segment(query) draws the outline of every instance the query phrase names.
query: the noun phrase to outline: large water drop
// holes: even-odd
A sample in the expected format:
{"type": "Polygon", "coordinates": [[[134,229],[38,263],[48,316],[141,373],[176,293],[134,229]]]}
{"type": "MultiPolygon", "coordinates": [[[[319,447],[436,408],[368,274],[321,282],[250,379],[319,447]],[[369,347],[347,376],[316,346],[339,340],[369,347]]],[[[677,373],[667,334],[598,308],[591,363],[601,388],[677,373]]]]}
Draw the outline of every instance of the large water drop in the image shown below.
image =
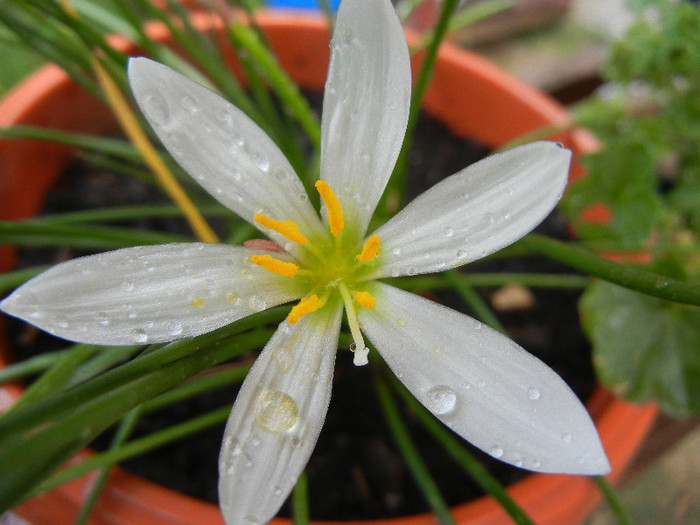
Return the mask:
{"type": "Polygon", "coordinates": [[[273,390],[264,390],[259,396],[255,408],[255,419],[258,424],[269,431],[276,432],[284,432],[294,427],[298,420],[298,408],[294,400],[285,393],[273,390]]]}
{"type": "Polygon", "coordinates": [[[426,398],[425,402],[426,406],[433,414],[442,415],[449,413],[454,409],[457,401],[456,393],[450,388],[444,385],[439,385],[430,389],[426,394],[426,398]]]}

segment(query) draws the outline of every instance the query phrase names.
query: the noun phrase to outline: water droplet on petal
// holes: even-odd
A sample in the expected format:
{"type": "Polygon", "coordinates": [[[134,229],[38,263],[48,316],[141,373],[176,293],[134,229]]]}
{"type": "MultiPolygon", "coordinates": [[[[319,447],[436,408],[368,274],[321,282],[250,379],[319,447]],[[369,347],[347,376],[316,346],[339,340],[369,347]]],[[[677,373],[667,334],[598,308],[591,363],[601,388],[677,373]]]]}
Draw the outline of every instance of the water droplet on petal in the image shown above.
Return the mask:
{"type": "Polygon", "coordinates": [[[492,446],[489,451],[490,455],[494,457],[495,458],[500,458],[503,456],[504,452],[503,448],[499,446],[492,446]]]}
{"type": "Polygon", "coordinates": [[[199,110],[199,106],[195,99],[188,95],[183,95],[180,100],[181,106],[187,111],[193,114],[199,110]]]}
{"type": "Polygon", "coordinates": [[[254,312],[259,312],[266,309],[266,301],[262,298],[254,295],[249,298],[248,305],[250,309],[254,312]]]}
{"type": "Polygon", "coordinates": [[[457,259],[461,260],[466,258],[467,254],[466,250],[460,249],[456,252],[457,259]]]}
{"type": "Polygon", "coordinates": [[[474,321],[473,326],[474,330],[481,330],[483,326],[483,324],[482,323],[478,321],[474,321]]]}
{"type": "Polygon", "coordinates": [[[254,411],[256,421],[259,425],[268,430],[274,432],[284,432],[294,427],[298,420],[298,409],[296,404],[292,398],[286,394],[282,392],[271,390],[264,390],[258,397],[254,411]]]}
{"type": "Polygon", "coordinates": [[[396,321],[397,325],[401,327],[404,327],[406,324],[406,320],[403,318],[398,318],[396,321]]]}
{"type": "Polygon", "coordinates": [[[433,414],[440,415],[446,414],[452,411],[455,407],[457,399],[456,393],[450,388],[444,385],[439,385],[430,389],[426,394],[425,405],[433,414]]]}
{"type": "Polygon", "coordinates": [[[53,317],[53,322],[57,327],[62,328],[69,328],[70,324],[68,320],[65,316],[61,315],[57,315],[53,317]]]}
{"type": "Polygon", "coordinates": [[[131,337],[133,342],[137,344],[143,344],[147,342],[148,336],[146,332],[143,329],[137,328],[131,331],[131,337]]]}
{"type": "Polygon", "coordinates": [[[282,168],[276,168],[273,172],[273,176],[277,181],[281,182],[288,178],[289,174],[287,169],[282,168]]]}
{"type": "Polygon", "coordinates": [[[282,493],[282,489],[281,487],[276,485],[276,486],[273,487],[273,492],[275,495],[279,495],[282,493]]]}
{"type": "Polygon", "coordinates": [[[182,334],[183,330],[182,324],[178,321],[175,321],[168,324],[166,329],[171,336],[178,336],[182,334]]]}
{"type": "Polygon", "coordinates": [[[156,93],[148,93],[142,98],[143,110],[150,122],[157,126],[164,126],[168,124],[170,120],[170,112],[168,104],[164,97],[156,93]]]}
{"type": "Polygon", "coordinates": [[[447,237],[452,237],[454,234],[454,229],[451,227],[446,227],[444,230],[444,235],[447,237]]]}
{"type": "Polygon", "coordinates": [[[528,389],[528,398],[533,401],[536,401],[540,399],[541,394],[539,390],[536,388],[532,387],[528,389]]]}
{"type": "Polygon", "coordinates": [[[395,255],[400,255],[401,253],[401,248],[399,247],[394,247],[392,250],[392,254],[395,255]]]}
{"type": "Polygon", "coordinates": [[[98,324],[102,326],[107,326],[111,323],[110,322],[108,315],[104,312],[98,312],[96,315],[96,319],[98,324]]]}
{"type": "Polygon", "coordinates": [[[561,438],[562,442],[566,444],[570,443],[572,439],[572,435],[569,433],[564,433],[561,438]]]}

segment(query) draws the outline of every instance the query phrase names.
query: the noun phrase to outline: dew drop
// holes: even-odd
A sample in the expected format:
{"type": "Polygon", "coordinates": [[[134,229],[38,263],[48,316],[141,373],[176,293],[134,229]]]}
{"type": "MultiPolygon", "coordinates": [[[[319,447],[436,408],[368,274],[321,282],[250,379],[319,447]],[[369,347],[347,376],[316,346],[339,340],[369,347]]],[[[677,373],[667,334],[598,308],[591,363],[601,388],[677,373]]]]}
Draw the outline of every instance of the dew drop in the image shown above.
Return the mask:
{"type": "Polygon", "coordinates": [[[161,126],[167,125],[170,121],[170,112],[167,101],[160,95],[156,93],[147,93],[143,99],[143,111],[154,125],[161,126]]]}
{"type": "Polygon", "coordinates": [[[444,235],[447,237],[452,237],[454,234],[454,229],[451,227],[446,227],[444,230],[444,235]]]}
{"type": "Polygon", "coordinates": [[[256,163],[259,169],[263,171],[264,172],[268,172],[270,168],[270,164],[269,159],[268,159],[260,154],[256,154],[256,163]]]}
{"type": "Polygon", "coordinates": [[[168,323],[167,328],[168,333],[172,336],[178,336],[182,334],[183,330],[182,324],[178,321],[173,321],[175,322],[168,323]]]}
{"type": "Polygon", "coordinates": [[[481,330],[483,326],[483,324],[482,323],[478,321],[474,321],[473,326],[474,330],[481,330]]]}
{"type": "Polygon", "coordinates": [[[400,255],[401,253],[401,248],[399,247],[394,247],[392,250],[392,254],[395,255],[400,255]]]}
{"type": "Polygon", "coordinates": [[[417,272],[415,268],[413,267],[409,267],[407,270],[407,275],[412,276],[416,275],[417,272]]]}
{"type": "Polygon", "coordinates": [[[308,199],[308,197],[306,193],[303,192],[299,194],[298,197],[301,202],[306,202],[308,199]]]}
{"type": "Polygon", "coordinates": [[[403,318],[398,318],[396,321],[397,325],[401,327],[404,327],[406,324],[406,320],[403,318]]]}
{"type": "Polygon", "coordinates": [[[258,397],[254,411],[256,421],[259,425],[268,430],[274,432],[284,432],[294,427],[298,420],[298,409],[296,404],[292,398],[286,394],[282,392],[271,390],[264,390],[258,397]]]}
{"type": "Polygon", "coordinates": [[[65,328],[69,328],[70,324],[67,318],[66,317],[61,315],[58,315],[53,317],[53,322],[57,327],[67,329],[65,328]]]}
{"type": "Polygon", "coordinates": [[[279,486],[277,485],[273,487],[273,493],[276,495],[280,495],[282,492],[282,488],[279,486]]]}
{"type": "Polygon", "coordinates": [[[230,128],[233,126],[233,119],[231,114],[226,110],[222,110],[219,114],[218,116],[219,120],[225,127],[230,128]]]}
{"type": "Polygon", "coordinates": [[[181,106],[187,111],[193,114],[199,110],[199,106],[195,99],[188,95],[183,95],[180,100],[181,106]]]}
{"type": "Polygon", "coordinates": [[[96,315],[96,319],[98,324],[102,326],[107,326],[111,323],[110,322],[108,315],[104,312],[98,312],[96,315]]]}
{"type": "Polygon", "coordinates": [[[255,517],[251,515],[249,515],[244,517],[244,523],[247,525],[259,525],[259,520],[255,517]]]}
{"type": "Polygon", "coordinates": [[[503,456],[504,452],[503,448],[499,446],[494,446],[490,448],[489,453],[495,458],[500,458],[503,456]]]}
{"type": "Polygon", "coordinates": [[[281,182],[287,179],[289,175],[288,171],[286,169],[282,168],[276,168],[273,172],[273,176],[277,181],[281,182]]]}
{"type": "Polygon", "coordinates": [[[391,276],[394,277],[399,277],[401,272],[400,271],[397,267],[395,267],[391,269],[391,276]]]}
{"type": "Polygon", "coordinates": [[[456,252],[457,259],[461,260],[466,258],[467,254],[466,250],[460,249],[456,252]]]}
{"type": "Polygon", "coordinates": [[[564,433],[561,438],[562,442],[566,444],[570,443],[572,439],[572,435],[569,433],[564,433]]]}
{"type": "Polygon", "coordinates": [[[254,312],[259,312],[266,309],[266,301],[262,298],[254,295],[249,298],[248,305],[250,309],[254,312]]]}
{"type": "Polygon", "coordinates": [[[431,351],[435,354],[437,354],[441,351],[441,347],[438,345],[434,345],[431,347],[431,351]]]}
{"type": "Polygon", "coordinates": [[[239,300],[239,295],[234,291],[232,290],[226,293],[225,300],[227,304],[236,304],[239,300]]]}
{"type": "Polygon", "coordinates": [[[439,385],[430,389],[426,394],[425,406],[434,414],[439,415],[447,414],[452,411],[455,407],[457,399],[456,393],[450,388],[444,385],[439,385]]]}
{"type": "Polygon", "coordinates": [[[135,287],[134,283],[129,281],[125,281],[121,283],[120,287],[122,291],[133,291],[135,287]]]}
{"type": "Polygon", "coordinates": [[[533,401],[536,401],[540,399],[541,394],[539,390],[536,388],[532,387],[528,389],[528,398],[533,401]]]}
{"type": "Polygon", "coordinates": [[[146,332],[142,329],[136,328],[131,331],[131,337],[133,342],[138,344],[142,344],[147,342],[148,336],[146,332]]]}
{"type": "Polygon", "coordinates": [[[541,466],[541,462],[538,460],[534,460],[532,463],[532,468],[537,469],[539,469],[541,466]]]}
{"type": "Polygon", "coordinates": [[[657,279],[655,283],[655,287],[658,288],[665,288],[669,286],[670,284],[667,280],[663,279],[657,279]]]}

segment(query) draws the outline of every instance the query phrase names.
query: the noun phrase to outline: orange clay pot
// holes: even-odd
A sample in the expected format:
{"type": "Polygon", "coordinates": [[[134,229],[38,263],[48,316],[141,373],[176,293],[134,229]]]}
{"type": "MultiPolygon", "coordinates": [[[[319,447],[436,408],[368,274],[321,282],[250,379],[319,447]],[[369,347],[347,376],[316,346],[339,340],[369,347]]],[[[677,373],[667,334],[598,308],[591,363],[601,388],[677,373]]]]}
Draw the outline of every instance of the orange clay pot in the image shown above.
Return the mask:
{"type": "MultiPolygon", "coordinates": [[[[488,146],[498,146],[542,125],[562,123],[568,120],[566,111],[544,95],[518,82],[479,57],[446,44],[441,50],[431,87],[425,99],[424,109],[440,120],[457,136],[475,139],[488,146]]],[[[0,103],[0,126],[27,124],[98,134],[113,132],[118,128],[104,106],[85,93],[55,66],[46,66],[13,91],[0,103]]],[[[135,524],[166,525],[221,524],[222,519],[216,506],[179,494],[133,475],[116,467],[89,522],[94,525],[135,524]]],[[[18,219],[35,214],[41,205],[43,197],[74,155],[71,148],[42,142],[23,140],[0,142],[0,219],[18,219]]],[[[325,82],[329,53],[329,33],[322,18],[301,18],[261,13],[258,21],[264,29],[284,68],[303,89],[321,91],[325,82]]],[[[509,492],[537,524],[574,524],[581,521],[599,502],[600,496],[590,478],[562,475],[532,474],[509,487],[509,492]]],[[[633,457],[653,421],[656,411],[653,405],[638,406],[621,401],[599,388],[588,403],[613,468],[609,479],[615,483],[633,457]]],[[[68,525],[72,523],[95,476],[88,475],[19,505],[13,511],[34,525],[68,525]]],[[[488,496],[454,507],[453,514],[458,523],[491,525],[511,522],[502,509],[488,496]]],[[[584,175],[575,157],[595,147],[595,141],[585,132],[578,130],[556,137],[575,152],[572,179],[584,175]]],[[[435,523],[433,515],[424,515],[385,520],[393,525],[418,525],[435,523]]],[[[8,385],[0,388],[0,408],[21,394],[18,385],[8,385]]],[[[0,270],[6,271],[13,266],[13,250],[3,247],[0,253],[0,270]]],[[[166,29],[157,25],[150,28],[152,37],[158,41],[171,42],[166,29]]],[[[196,15],[193,20],[203,28],[210,28],[218,22],[196,15]]],[[[0,337],[0,358],[8,359],[9,351],[7,340],[0,337]]],[[[115,46],[137,54],[136,50],[122,39],[115,39],[115,46]]],[[[84,452],[72,461],[78,461],[90,452],[84,452]]],[[[289,520],[279,519],[274,523],[289,524],[289,520]]]]}

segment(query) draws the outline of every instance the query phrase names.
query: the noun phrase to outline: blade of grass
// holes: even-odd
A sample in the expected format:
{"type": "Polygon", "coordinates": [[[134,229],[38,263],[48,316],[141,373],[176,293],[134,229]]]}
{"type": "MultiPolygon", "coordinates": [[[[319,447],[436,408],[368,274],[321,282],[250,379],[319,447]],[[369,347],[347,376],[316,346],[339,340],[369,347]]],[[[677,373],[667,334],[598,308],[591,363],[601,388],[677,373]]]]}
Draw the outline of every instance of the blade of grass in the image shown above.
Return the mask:
{"type": "Polygon", "coordinates": [[[16,246],[38,246],[42,247],[53,246],[98,250],[111,249],[140,245],[150,245],[174,242],[192,242],[191,238],[169,233],[145,230],[136,230],[111,226],[76,225],[72,224],[48,224],[42,221],[26,220],[28,221],[0,221],[0,244],[4,244],[16,246]]]}
{"type": "Polygon", "coordinates": [[[62,350],[36,356],[20,362],[10,364],[0,369],[0,384],[30,376],[40,373],[52,367],[56,361],[62,358],[68,350],[62,350]]]}
{"type": "Polygon", "coordinates": [[[375,373],[375,387],[382,412],[400,451],[415,481],[423,494],[426,501],[436,515],[439,522],[444,525],[451,525],[455,524],[449,509],[423,461],[405,426],[395,401],[384,381],[375,373]]]}
{"type": "Polygon", "coordinates": [[[309,503],[308,494],[308,483],[306,474],[303,471],[293,490],[292,495],[293,525],[308,525],[310,522],[309,503]]]}
{"type": "Polygon", "coordinates": [[[700,306],[700,282],[683,282],[626,264],[617,263],[611,260],[596,254],[576,243],[560,241],[537,234],[530,234],[517,243],[543,254],[585,273],[638,292],[676,302],[700,306]]]}
{"type": "MultiPolygon", "coordinates": [[[[111,472],[111,465],[101,468],[97,477],[92,483],[88,494],[75,521],[75,525],[86,525],[89,519],[93,509],[99,498],[111,472]]],[[[110,444],[110,450],[117,450],[130,436],[140,416],[140,408],[136,407],[125,415],[122,419],[110,444]]]]}
{"type": "Polygon", "coordinates": [[[460,296],[465,303],[471,308],[479,319],[493,328],[505,334],[506,330],[492,310],[478,294],[472,285],[459,278],[459,273],[456,269],[445,272],[445,277],[447,281],[460,296]]]}
{"type": "Polygon", "coordinates": [[[608,481],[604,478],[600,476],[594,476],[593,479],[610,509],[616,517],[619,525],[634,525],[635,521],[628,511],[622,503],[615,491],[608,481]]]}
{"type": "Polygon", "coordinates": [[[30,496],[46,491],[86,474],[95,469],[111,467],[117,463],[146,453],[217,425],[225,422],[231,410],[231,406],[227,405],[161,431],[153,433],[110,450],[90,457],[81,462],[62,469],[47,480],[39,485],[31,492],[30,496]]]}

